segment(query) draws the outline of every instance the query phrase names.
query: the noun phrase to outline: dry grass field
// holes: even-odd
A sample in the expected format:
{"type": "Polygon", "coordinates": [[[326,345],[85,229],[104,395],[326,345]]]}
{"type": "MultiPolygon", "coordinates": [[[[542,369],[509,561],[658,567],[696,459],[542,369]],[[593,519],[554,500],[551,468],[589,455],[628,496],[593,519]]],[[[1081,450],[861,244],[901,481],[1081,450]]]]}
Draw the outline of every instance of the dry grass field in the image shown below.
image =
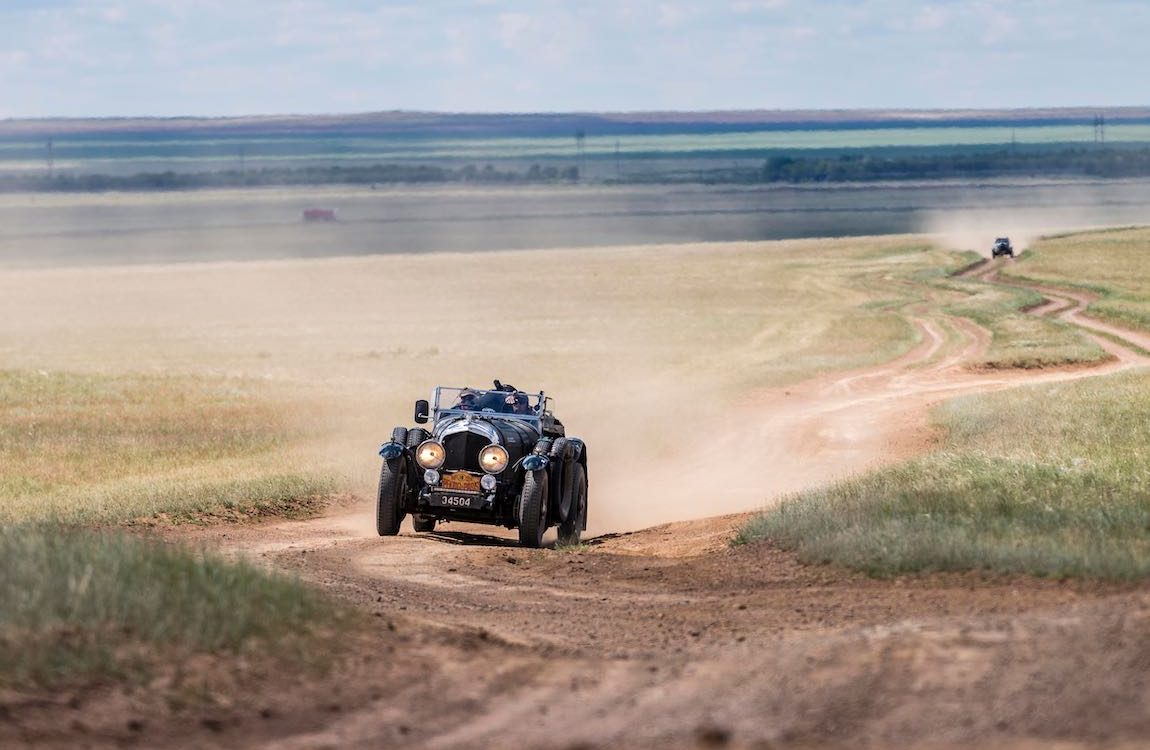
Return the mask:
{"type": "Polygon", "coordinates": [[[412,402],[437,382],[482,385],[493,377],[555,394],[560,415],[594,446],[598,530],[654,523],[670,513],[707,514],[687,486],[655,497],[628,497],[622,480],[643,466],[655,477],[706,440],[706,425],[722,425],[746,395],[820,372],[870,365],[898,356],[916,344],[920,334],[901,311],[922,302],[929,288],[889,281],[891,274],[940,273],[960,263],[961,257],[898,238],[712,246],[661,246],[583,250],[6,271],[0,274],[0,517],[5,525],[3,587],[23,603],[3,617],[5,681],[82,682],[111,674],[157,675],[146,654],[179,660],[199,651],[253,649],[324,622],[311,593],[288,581],[176,551],[164,552],[115,532],[62,527],[288,516],[312,512],[336,491],[371,496],[378,466],[375,448],[396,423],[408,423],[412,402]],[[69,582],[62,588],[39,589],[40,575],[69,582]],[[169,588],[165,582],[184,577],[203,586],[169,588]]]}
{"type": "MultiPolygon", "coordinates": [[[[972,262],[972,253],[937,247],[923,236],[0,269],[0,687],[10,692],[128,682],[169,690],[173,665],[210,663],[212,673],[243,668],[293,682],[301,669],[342,657],[338,644],[360,643],[369,611],[388,622],[386,674],[374,672],[356,700],[372,705],[376,679],[433,688],[448,669],[473,670],[492,690],[532,683],[559,650],[629,676],[599,685],[606,697],[649,686],[649,651],[676,662],[674,681],[719,647],[699,635],[743,632],[714,618],[745,594],[726,566],[758,582],[763,575],[792,575],[799,565],[772,546],[729,548],[730,518],[698,548],[670,531],[619,533],[685,518],[754,510],[783,491],[821,486],[744,529],[744,540],[766,536],[807,558],[880,573],[989,567],[995,570],[1131,579],[1146,573],[1140,447],[1147,391],[1145,375],[1125,375],[952,401],[936,413],[936,431],[920,425],[927,404],[1032,377],[1020,369],[1083,373],[1112,355],[1069,322],[1022,313],[1042,295],[952,274],[972,262]],[[591,461],[592,533],[602,537],[577,549],[511,555],[498,538],[451,531],[435,540],[404,535],[382,546],[364,506],[334,503],[331,518],[269,527],[252,518],[308,516],[339,497],[369,501],[378,469],[377,446],[434,384],[485,385],[492,378],[545,390],[570,431],[588,440],[591,461]],[[544,615],[563,605],[608,645],[564,642],[544,615]],[[683,593],[685,637],[652,613],[683,593]],[[198,538],[223,546],[225,555],[182,544],[198,538]],[[585,565],[601,571],[594,585],[571,573],[585,565]],[[571,596],[553,596],[554,580],[570,578],[571,596]],[[879,465],[880,471],[834,484],[845,473],[879,465]],[[942,448],[912,463],[889,467],[906,456],[942,448]],[[492,597],[508,596],[506,609],[491,610],[492,597]]],[[[805,570],[775,592],[823,591],[824,578],[844,575],[839,626],[852,627],[873,586],[854,574],[805,570]]],[[[314,228],[222,223],[202,235],[230,249],[314,228]]],[[[883,624],[902,611],[903,598],[876,593],[883,611],[859,622],[883,624]]],[[[140,229],[184,252],[190,234],[165,226],[140,229]]],[[[812,628],[805,614],[759,624],[773,630],[812,628]]],[[[370,712],[348,724],[375,742],[370,712]]],[[[195,196],[196,205],[233,201],[234,194],[195,196]]]]}

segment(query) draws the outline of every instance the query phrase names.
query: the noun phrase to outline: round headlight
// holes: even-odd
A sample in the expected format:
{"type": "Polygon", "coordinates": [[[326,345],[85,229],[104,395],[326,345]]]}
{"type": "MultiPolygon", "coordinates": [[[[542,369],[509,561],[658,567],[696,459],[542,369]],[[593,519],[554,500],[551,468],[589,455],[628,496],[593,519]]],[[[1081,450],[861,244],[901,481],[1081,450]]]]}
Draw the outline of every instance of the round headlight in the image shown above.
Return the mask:
{"type": "Polygon", "coordinates": [[[480,465],[482,469],[490,474],[497,474],[503,471],[507,467],[509,460],[509,456],[507,450],[502,446],[494,444],[490,444],[481,450],[479,457],[480,465]]]}
{"type": "Polygon", "coordinates": [[[438,469],[443,465],[446,455],[445,450],[442,444],[434,440],[426,440],[419,445],[416,451],[416,460],[420,467],[426,469],[438,469]]]}
{"type": "Polygon", "coordinates": [[[441,478],[439,472],[433,469],[427,469],[424,474],[424,483],[430,486],[435,486],[439,484],[441,478]]]}
{"type": "Polygon", "coordinates": [[[480,484],[482,489],[489,492],[496,489],[498,479],[493,475],[489,474],[485,474],[481,477],[480,484]]]}

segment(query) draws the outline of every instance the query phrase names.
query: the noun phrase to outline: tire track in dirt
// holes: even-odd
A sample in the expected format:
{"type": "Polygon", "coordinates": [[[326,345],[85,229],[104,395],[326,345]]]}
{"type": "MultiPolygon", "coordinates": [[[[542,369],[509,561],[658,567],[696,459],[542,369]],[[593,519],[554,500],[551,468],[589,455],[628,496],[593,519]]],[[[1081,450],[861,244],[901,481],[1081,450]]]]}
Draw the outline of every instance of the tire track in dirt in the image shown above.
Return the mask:
{"type": "Polygon", "coordinates": [[[1132,366],[1150,363],[1150,359],[1143,352],[1150,351],[1150,334],[1113,325],[1086,315],[1086,309],[1100,296],[1087,291],[1029,283],[1001,278],[1002,265],[988,264],[967,269],[966,276],[988,283],[994,283],[1034,291],[1043,295],[1043,302],[1038,306],[1027,311],[1031,314],[1055,317],[1084,329],[1088,335],[1114,357],[1132,366]]]}

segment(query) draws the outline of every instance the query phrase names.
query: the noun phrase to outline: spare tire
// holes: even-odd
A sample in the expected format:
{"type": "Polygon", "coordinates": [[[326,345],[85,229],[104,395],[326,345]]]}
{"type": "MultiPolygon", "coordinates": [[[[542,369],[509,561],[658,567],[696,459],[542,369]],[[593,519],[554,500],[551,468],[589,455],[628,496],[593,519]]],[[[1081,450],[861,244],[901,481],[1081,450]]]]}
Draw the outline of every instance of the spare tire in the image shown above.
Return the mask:
{"type": "Polygon", "coordinates": [[[570,517],[560,523],[558,531],[558,541],[560,545],[569,546],[579,545],[580,541],[582,528],[584,527],[587,510],[587,483],[586,474],[583,466],[577,462],[572,464],[572,480],[571,485],[572,505],[570,517]]]}

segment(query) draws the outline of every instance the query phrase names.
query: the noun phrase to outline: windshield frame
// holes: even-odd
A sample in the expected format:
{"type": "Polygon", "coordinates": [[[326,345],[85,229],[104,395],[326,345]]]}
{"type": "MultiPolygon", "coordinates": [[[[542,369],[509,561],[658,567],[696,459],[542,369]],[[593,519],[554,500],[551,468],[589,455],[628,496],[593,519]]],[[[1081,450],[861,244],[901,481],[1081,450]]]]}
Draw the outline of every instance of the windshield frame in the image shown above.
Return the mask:
{"type": "Polygon", "coordinates": [[[446,386],[436,386],[433,392],[431,402],[433,423],[438,423],[441,419],[449,417],[479,417],[483,419],[498,419],[529,422],[536,425],[540,424],[545,417],[552,417],[551,408],[552,400],[542,391],[537,392],[520,390],[514,391],[446,386]],[[527,398],[531,413],[521,414],[516,413],[454,408],[454,404],[458,403],[461,395],[465,391],[474,392],[480,399],[493,395],[503,398],[511,394],[521,394],[527,398]]]}

